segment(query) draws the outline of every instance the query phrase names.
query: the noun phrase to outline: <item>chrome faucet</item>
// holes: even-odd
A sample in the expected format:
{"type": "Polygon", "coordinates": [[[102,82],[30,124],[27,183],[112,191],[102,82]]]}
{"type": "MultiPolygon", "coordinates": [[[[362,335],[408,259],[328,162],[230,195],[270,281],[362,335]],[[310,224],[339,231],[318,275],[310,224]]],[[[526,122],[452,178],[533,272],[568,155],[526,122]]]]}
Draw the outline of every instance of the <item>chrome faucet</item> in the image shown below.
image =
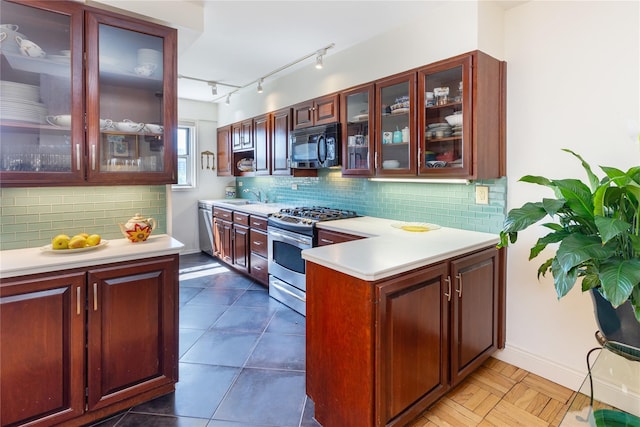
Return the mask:
{"type": "Polygon", "coordinates": [[[257,199],[258,203],[262,201],[261,196],[261,192],[258,190],[257,192],[253,190],[249,189],[244,189],[243,192],[246,193],[250,193],[254,195],[257,199]]]}

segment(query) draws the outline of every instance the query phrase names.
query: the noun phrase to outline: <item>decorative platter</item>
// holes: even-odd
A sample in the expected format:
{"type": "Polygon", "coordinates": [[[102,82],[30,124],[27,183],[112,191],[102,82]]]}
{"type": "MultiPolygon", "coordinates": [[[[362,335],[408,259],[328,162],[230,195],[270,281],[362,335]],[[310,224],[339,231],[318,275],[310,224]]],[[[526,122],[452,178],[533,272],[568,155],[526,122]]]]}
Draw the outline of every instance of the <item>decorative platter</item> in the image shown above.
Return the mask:
{"type": "Polygon", "coordinates": [[[405,223],[392,223],[391,226],[405,231],[414,232],[425,232],[439,229],[442,228],[438,225],[429,223],[413,222],[407,222],[405,223]]]}
{"type": "Polygon", "coordinates": [[[109,241],[103,239],[98,245],[92,246],[88,246],[83,248],[69,249],[62,249],[54,250],[51,244],[46,245],[40,248],[43,252],[47,253],[64,254],[79,253],[94,250],[103,247],[107,245],[109,241]]]}

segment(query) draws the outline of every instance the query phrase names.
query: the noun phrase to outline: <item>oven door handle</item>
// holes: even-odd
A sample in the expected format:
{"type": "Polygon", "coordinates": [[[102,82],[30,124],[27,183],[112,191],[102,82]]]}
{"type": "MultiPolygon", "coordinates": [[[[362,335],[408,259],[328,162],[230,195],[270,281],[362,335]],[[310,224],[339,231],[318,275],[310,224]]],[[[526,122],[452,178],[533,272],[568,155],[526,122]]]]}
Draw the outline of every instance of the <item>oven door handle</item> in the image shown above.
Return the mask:
{"type": "Polygon", "coordinates": [[[300,301],[305,302],[306,302],[306,298],[302,298],[289,290],[282,286],[279,286],[277,282],[273,283],[272,282],[272,286],[276,287],[279,291],[285,293],[290,296],[300,301]]]}
{"type": "Polygon", "coordinates": [[[299,239],[277,232],[273,231],[269,231],[269,233],[272,237],[276,237],[281,240],[285,242],[294,242],[303,245],[305,245],[305,247],[311,247],[311,244],[307,241],[299,239]]]}

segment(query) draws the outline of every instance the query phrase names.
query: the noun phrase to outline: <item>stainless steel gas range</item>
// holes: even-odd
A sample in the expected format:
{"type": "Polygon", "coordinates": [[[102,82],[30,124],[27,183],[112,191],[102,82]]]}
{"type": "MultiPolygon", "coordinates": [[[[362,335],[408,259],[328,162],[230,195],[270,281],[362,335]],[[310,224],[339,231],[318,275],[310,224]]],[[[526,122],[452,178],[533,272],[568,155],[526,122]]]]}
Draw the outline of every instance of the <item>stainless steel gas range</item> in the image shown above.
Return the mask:
{"type": "Polygon", "coordinates": [[[268,218],[268,250],[269,292],[270,296],[292,308],[301,314],[306,315],[306,277],[305,262],[301,255],[302,250],[317,246],[316,222],[350,218],[358,216],[354,211],[334,209],[323,207],[284,208],[268,218]]]}

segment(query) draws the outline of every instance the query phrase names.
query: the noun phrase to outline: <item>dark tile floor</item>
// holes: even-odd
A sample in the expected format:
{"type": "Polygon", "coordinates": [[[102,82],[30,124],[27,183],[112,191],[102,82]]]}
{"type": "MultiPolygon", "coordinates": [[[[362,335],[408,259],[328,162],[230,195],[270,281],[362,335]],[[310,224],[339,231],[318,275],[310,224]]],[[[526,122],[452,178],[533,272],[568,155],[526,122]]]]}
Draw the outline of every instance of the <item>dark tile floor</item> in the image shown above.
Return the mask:
{"type": "Polygon", "coordinates": [[[209,427],[319,427],[313,417],[313,402],[305,395],[305,318],[269,297],[266,288],[246,277],[232,271],[204,253],[181,255],[180,294],[180,350],[179,379],[175,392],[130,409],[97,424],[101,427],[152,426],[209,427]]]}

